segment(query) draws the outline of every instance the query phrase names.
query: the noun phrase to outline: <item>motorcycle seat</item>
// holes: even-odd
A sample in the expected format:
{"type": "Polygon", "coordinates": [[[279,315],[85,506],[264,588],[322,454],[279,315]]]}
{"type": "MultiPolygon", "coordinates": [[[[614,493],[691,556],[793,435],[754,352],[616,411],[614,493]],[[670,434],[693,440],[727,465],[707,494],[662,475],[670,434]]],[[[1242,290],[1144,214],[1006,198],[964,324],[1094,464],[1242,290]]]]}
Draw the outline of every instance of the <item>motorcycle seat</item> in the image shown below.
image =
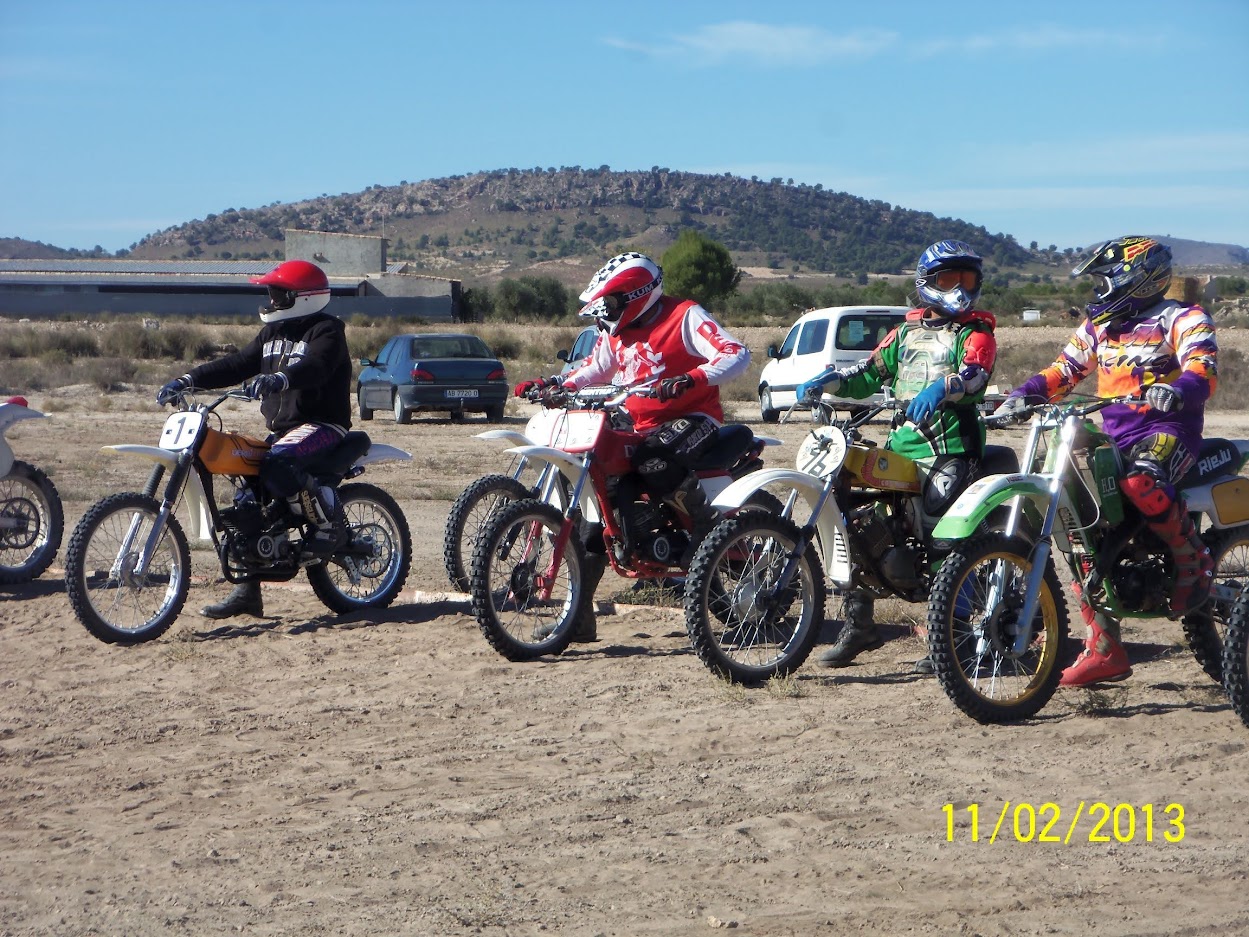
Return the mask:
{"type": "Polygon", "coordinates": [[[752,448],[755,441],[754,433],[748,426],[741,424],[729,424],[721,426],[717,429],[716,438],[697,460],[694,466],[694,471],[702,471],[728,468],[752,448]]]}
{"type": "Polygon", "coordinates": [[[367,433],[356,431],[349,431],[337,446],[316,458],[306,466],[306,470],[312,475],[344,475],[356,461],[368,451],[371,441],[367,433]]]}
{"type": "Polygon", "coordinates": [[[985,476],[997,474],[1015,474],[1020,472],[1018,454],[1011,447],[996,445],[986,445],[983,456],[980,461],[977,470],[977,476],[985,476]]]}
{"type": "Polygon", "coordinates": [[[1177,487],[1181,489],[1197,486],[1221,476],[1233,474],[1237,469],[1240,458],[1239,450],[1234,442],[1221,438],[1211,438],[1202,440],[1195,464],[1178,483],[1177,487]]]}

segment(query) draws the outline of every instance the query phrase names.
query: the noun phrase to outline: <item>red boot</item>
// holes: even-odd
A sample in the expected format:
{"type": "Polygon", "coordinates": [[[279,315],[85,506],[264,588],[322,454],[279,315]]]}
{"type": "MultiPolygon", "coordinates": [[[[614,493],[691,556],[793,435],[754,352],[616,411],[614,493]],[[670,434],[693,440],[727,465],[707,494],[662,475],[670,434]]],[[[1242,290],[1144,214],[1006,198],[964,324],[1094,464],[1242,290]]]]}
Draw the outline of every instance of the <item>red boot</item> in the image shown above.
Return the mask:
{"type": "Polygon", "coordinates": [[[1125,651],[1120,642],[1109,634],[1098,622],[1096,613],[1084,600],[1079,586],[1073,582],[1073,587],[1079,600],[1080,609],[1087,626],[1087,635],[1084,649],[1074,663],[1062,672],[1058,685],[1066,687],[1077,687],[1097,683],[1121,680],[1131,675],[1132,671],[1125,651]]]}

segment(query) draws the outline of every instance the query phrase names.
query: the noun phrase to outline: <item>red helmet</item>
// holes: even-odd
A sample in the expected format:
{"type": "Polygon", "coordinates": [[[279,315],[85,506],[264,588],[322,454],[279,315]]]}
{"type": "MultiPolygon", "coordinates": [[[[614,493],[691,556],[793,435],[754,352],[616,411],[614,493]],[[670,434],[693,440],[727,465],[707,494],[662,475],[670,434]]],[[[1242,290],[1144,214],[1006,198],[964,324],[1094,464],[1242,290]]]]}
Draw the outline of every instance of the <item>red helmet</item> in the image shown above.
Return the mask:
{"type": "Polygon", "coordinates": [[[600,328],[614,334],[635,322],[662,297],[662,269],[646,256],[636,252],[628,252],[612,258],[594,276],[579,298],[586,305],[579,311],[578,316],[596,319],[600,328]]]}
{"type": "Polygon", "coordinates": [[[250,282],[268,287],[270,302],[259,310],[262,321],[268,323],[305,316],[321,311],[329,302],[330,290],[326,274],[316,265],[304,260],[287,260],[264,276],[251,278],[250,282]]]}

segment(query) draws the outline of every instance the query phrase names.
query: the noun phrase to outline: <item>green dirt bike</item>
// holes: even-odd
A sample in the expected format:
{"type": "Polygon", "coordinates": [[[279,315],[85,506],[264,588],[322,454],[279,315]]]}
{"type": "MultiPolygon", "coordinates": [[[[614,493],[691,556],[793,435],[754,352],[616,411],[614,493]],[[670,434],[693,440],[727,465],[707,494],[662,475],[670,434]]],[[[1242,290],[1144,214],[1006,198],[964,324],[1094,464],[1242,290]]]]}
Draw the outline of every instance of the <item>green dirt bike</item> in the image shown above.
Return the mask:
{"type": "MultiPolygon", "coordinates": [[[[928,607],[928,639],[936,676],[954,704],[980,723],[991,723],[1032,717],[1049,701],[1058,686],[1068,622],[1065,596],[1053,563],[1054,551],[1062,555],[1086,599],[1097,610],[1115,618],[1166,617],[1176,572],[1169,551],[1118,489],[1122,459],[1114,443],[1088,420],[1092,414],[1114,403],[1142,404],[1141,397],[1094,398],[1073,394],[1061,402],[1030,405],[1019,412],[1032,419],[1022,461],[1024,473],[981,477],[964,491],[937,526],[933,538],[951,550],[934,581],[928,607]],[[1006,505],[1011,512],[1004,532],[980,534],[982,519],[1006,505]],[[1023,523],[1036,533],[1023,540],[1015,533],[1023,523]]],[[[1195,468],[1176,486],[1217,563],[1211,600],[1183,618],[1183,627],[1199,663],[1217,680],[1221,677],[1222,635],[1245,574],[1249,547],[1249,478],[1235,474],[1249,459],[1249,440],[1205,439],[1195,468]]],[[[1008,419],[988,418],[989,426],[1003,426],[1008,419]]]]}

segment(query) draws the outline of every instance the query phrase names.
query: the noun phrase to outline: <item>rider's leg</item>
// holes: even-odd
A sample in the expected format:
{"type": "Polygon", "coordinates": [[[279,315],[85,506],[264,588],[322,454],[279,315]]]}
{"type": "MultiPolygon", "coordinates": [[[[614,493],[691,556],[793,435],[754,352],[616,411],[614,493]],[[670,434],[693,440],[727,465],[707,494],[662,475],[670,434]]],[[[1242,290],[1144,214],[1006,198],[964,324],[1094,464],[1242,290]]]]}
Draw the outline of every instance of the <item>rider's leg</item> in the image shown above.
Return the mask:
{"type": "Polygon", "coordinates": [[[1060,678],[1060,686],[1077,687],[1093,683],[1119,680],[1128,677],[1132,671],[1125,651],[1120,641],[1120,627],[1117,621],[1093,609],[1085,600],[1078,583],[1073,582],[1072,586],[1077,596],[1081,614],[1086,624],[1086,634],[1085,647],[1075,662],[1064,670],[1060,678]]]}
{"type": "Polygon", "coordinates": [[[844,601],[844,619],[837,639],[833,646],[819,656],[818,661],[822,666],[837,667],[848,665],[862,652],[879,648],[884,642],[874,621],[874,600],[870,593],[862,590],[854,590],[846,594],[844,601]]]}
{"type": "Polygon", "coordinates": [[[607,566],[607,556],[602,553],[586,553],[586,565],[582,575],[582,590],[580,604],[574,626],[572,641],[576,643],[590,643],[597,640],[597,622],[595,606],[595,593],[607,566]]]}
{"type": "Polygon", "coordinates": [[[315,529],[304,545],[305,552],[314,556],[330,556],[346,542],[347,536],[345,518],[336,491],[332,487],[319,485],[304,468],[311,460],[337,445],[344,438],[335,428],[317,424],[304,424],[287,432],[273,444],[262,466],[261,476],[265,486],[273,495],[287,499],[294,513],[303,515],[315,529]]]}
{"type": "Polygon", "coordinates": [[[205,617],[213,619],[223,619],[244,614],[259,617],[263,616],[263,606],[260,583],[256,581],[249,581],[236,586],[223,602],[208,605],[201,609],[201,614],[205,617]]]}
{"type": "Polygon", "coordinates": [[[680,565],[687,567],[697,547],[719,520],[719,514],[710,505],[696,475],[690,468],[701,454],[715,442],[717,427],[715,422],[707,417],[688,416],[667,422],[647,436],[635,453],[633,462],[651,496],[668,499],[691,518],[690,545],[680,565]]]}
{"type": "Polygon", "coordinates": [[[1192,460],[1183,446],[1170,434],[1155,434],[1133,447],[1129,454],[1130,465],[1119,485],[1123,493],[1139,510],[1153,532],[1168,546],[1176,567],[1176,583],[1171,597],[1170,610],[1173,618],[1205,603],[1213,582],[1213,560],[1208,548],[1201,540],[1180,496],[1176,492],[1172,484],[1192,465],[1192,460]]]}

